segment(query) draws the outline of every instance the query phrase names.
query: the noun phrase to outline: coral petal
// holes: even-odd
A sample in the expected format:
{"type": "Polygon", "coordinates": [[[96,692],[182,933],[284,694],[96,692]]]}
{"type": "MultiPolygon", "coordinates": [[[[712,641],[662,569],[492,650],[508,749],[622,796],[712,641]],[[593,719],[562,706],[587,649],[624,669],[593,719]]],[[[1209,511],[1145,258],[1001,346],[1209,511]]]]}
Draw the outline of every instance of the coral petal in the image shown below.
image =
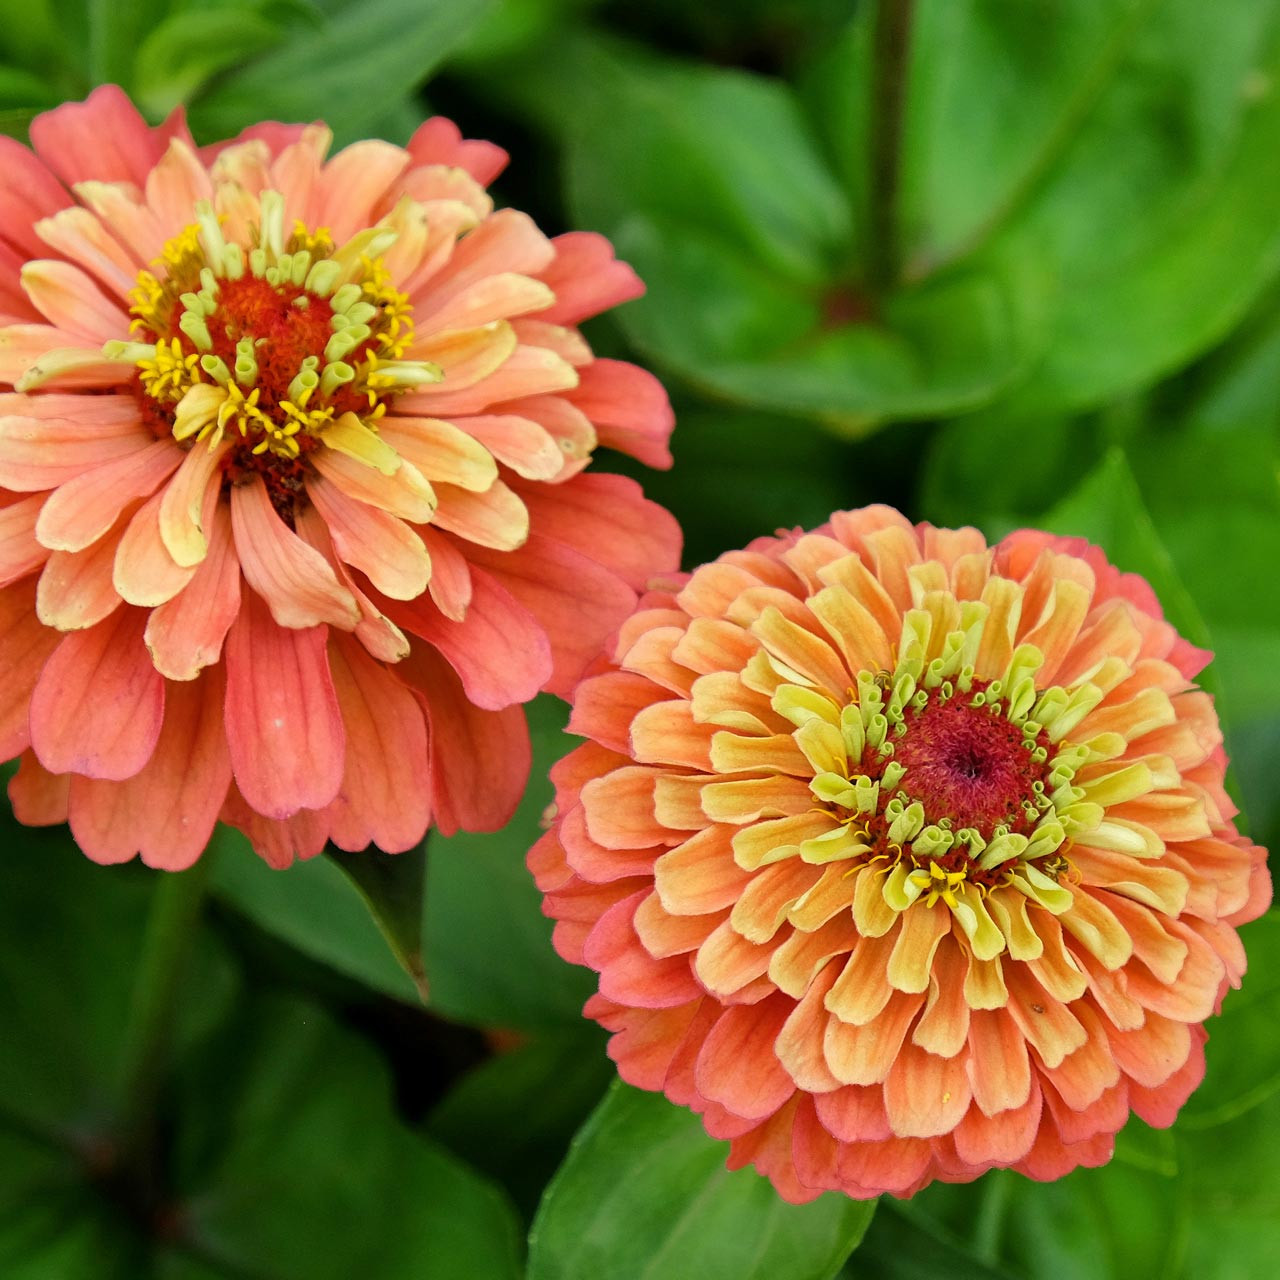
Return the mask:
{"type": "Polygon", "coordinates": [[[320,809],[335,799],[342,781],[346,748],[345,732],[326,654],[326,628],[292,629],[278,625],[258,597],[248,593],[226,639],[226,728],[235,780],[248,805],[267,818],[285,819],[305,808],[320,809]]]}
{"type": "Polygon", "coordinates": [[[79,773],[98,779],[121,780],[137,774],[150,759],[161,731],[165,700],[163,679],[151,663],[143,642],[144,612],[122,607],[93,627],[67,635],[45,664],[31,698],[31,743],[42,765],[53,773],[79,773]]]}

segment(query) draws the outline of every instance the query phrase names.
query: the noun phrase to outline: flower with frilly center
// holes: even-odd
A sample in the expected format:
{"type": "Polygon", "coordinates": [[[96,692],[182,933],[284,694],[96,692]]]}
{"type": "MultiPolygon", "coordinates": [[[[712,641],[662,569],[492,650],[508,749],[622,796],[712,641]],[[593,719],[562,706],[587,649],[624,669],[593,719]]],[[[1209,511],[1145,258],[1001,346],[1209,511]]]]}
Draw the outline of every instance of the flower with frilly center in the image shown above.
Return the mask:
{"type": "Polygon", "coordinates": [[[836,1188],[852,1196],[909,1195],[933,1179],[968,1181],[990,1167],[1011,1167],[1039,1180],[1105,1161],[1130,1112],[1167,1126],[1203,1073],[1204,1022],[1245,969],[1236,927],[1261,914],[1271,897],[1263,852],[1237,833],[1223,785],[1225,758],[1211,700],[1191,682],[1209,656],[1178,638],[1142,579],[1120,573],[1087,543],[1024,530],[989,548],[977,531],[915,526],[883,507],[837,514],[822,529],[761,540],[649,595],[621,629],[613,660],[578,688],[570,728],[588,739],[556,767],[556,820],[529,856],[561,955],[601,975],[587,1012],[613,1033],[610,1049],[624,1079],[699,1111],[710,1134],[731,1140],[730,1165],[754,1164],[793,1202],[836,1188]]]}
{"type": "Polygon", "coordinates": [[[0,396],[0,651],[6,674],[0,757],[23,756],[10,792],[21,820],[66,821],[90,857],[184,867],[199,855],[218,816],[242,828],[275,865],[323,847],[407,849],[428,826],[493,828],[510,815],[528,773],[528,742],[519,705],[543,687],[565,692],[652,573],[675,565],[680,537],[673,521],[626,479],[585,471],[601,442],[666,466],[671,410],[656,380],[630,365],[594,358],[576,323],[641,291],[637,278],[595,234],[546,238],[523,213],[495,209],[484,187],[507,159],[497,146],[464,140],[447,120],[428,120],[404,148],[371,140],[326,158],[331,134],[322,126],[259,125],[233,141],[197,150],[180,115],[149,129],[117,89],[107,87],[34,121],[31,151],[0,138],[7,179],[0,197],[0,381],[15,388],[0,396]]]}

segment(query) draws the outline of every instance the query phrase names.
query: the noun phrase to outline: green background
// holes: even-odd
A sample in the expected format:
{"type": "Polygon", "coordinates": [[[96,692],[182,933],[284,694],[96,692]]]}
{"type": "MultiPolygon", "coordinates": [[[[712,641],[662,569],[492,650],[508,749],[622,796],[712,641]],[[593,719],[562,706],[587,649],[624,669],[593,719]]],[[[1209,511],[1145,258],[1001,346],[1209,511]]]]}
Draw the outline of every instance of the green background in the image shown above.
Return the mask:
{"type": "MultiPolygon", "coordinates": [[[[684,522],[690,566],[775,528],[819,524],[834,509],[884,501],[939,524],[975,523],[992,539],[1024,523],[1091,537],[1120,565],[1148,576],[1183,633],[1219,653],[1206,678],[1223,716],[1245,828],[1263,844],[1280,834],[1280,2],[1270,0],[889,0],[883,5],[822,0],[221,0],[0,0],[0,128],[22,138],[33,115],[109,79],[123,84],[154,120],[184,101],[200,141],[229,136],[257,118],[328,119],[342,143],[370,135],[401,142],[433,111],[512,152],[496,198],[531,212],[546,231],[603,230],[649,284],[646,297],[587,327],[597,352],[643,362],[667,382],[678,416],[674,470],[662,476],[602,455],[601,469],[628,469],[684,522]]],[[[507,832],[432,840],[429,857],[325,859],[273,874],[229,831],[217,835],[189,968],[159,966],[138,996],[148,921],[195,911],[189,880],[88,864],[63,830],[32,832],[0,820],[0,1275],[7,1280],[279,1280],[369,1277],[694,1278],[1136,1277],[1247,1280],[1280,1274],[1280,928],[1274,913],[1245,929],[1251,972],[1210,1027],[1207,1079],[1171,1132],[1130,1125],[1111,1165],[1041,1186],[1005,1173],[873,1207],[830,1196],[796,1209],[750,1172],[726,1173],[724,1152],[687,1113],[615,1083],[599,1031],[579,1018],[591,977],[558,961],[522,860],[550,794],[545,769],[566,747],[563,706],[545,698],[534,706],[535,768],[526,803],[507,832]],[[181,976],[171,1025],[149,1016],[166,973],[181,976]],[[123,1154],[113,1136],[130,1116],[146,1143],[123,1154]]]]}

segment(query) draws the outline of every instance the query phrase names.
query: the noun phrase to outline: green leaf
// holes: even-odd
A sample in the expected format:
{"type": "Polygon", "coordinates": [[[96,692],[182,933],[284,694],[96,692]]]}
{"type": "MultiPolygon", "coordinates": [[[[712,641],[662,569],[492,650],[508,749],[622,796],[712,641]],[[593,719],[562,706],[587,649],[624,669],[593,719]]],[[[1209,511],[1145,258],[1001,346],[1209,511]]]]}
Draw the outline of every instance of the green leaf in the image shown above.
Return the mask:
{"type": "Polygon", "coordinates": [[[1041,282],[1037,261],[1011,246],[892,296],[876,316],[854,282],[857,267],[852,212],[822,160],[789,89],[758,77],[647,59],[618,47],[572,42],[544,74],[569,85],[556,99],[565,103],[570,200],[578,223],[604,230],[647,283],[646,295],[620,312],[619,321],[641,350],[701,388],[744,404],[820,417],[845,434],[858,434],[886,419],[929,415],[982,404],[1023,376],[1039,352],[1041,282]],[[607,132],[590,126],[599,117],[612,120],[607,132]]]}
{"type": "Polygon", "coordinates": [[[0,860],[0,1026],[0,1274],[25,1280],[131,1280],[152,1274],[170,1280],[346,1280],[357,1274],[453,1280],[459,1258],[475,1280],[515,1280],[519,1239],[512,1209],[495,1187],[449,1154],[403,1127],[392,1110],[388,1077],[376,1051],[313,1004],[279,995],[255,981],[232,1002],[234,977],[208,934],[198,935],[158,1103],[160,1144],[143,1177],[126,1166],[116,1135],[115,1085],[149,902],[160,874],[137,867],[98,867],[73,848],[65,830],[23,831],[5,813],[0,822],[6,856],[0,860]]]}
{"type": "Polygon", "coordinates": [[[412,850],[397,854],[389,854],[373,848],[353,853],[332,849],[327,854],[343,871],[362,896],[374,920],[400,966],[413,981],[424,1002],[428,1000],[428,984],[422,956],[422,927],[427,855],[426,841],[412,850]]]}
{"type": "Polygon", "coordinates": [[[218,825],[208,854],[215,857],[212,884],[216,894],[263,928],[309,956],[385,994],[417,1004],[421,996],[408,974],[396,961],[366,902],[337,864],[323,857],[301,862],[284,871],[273,870],[255,854],[240,832],[218,825]]]}
{"type": "Polygon", "coordinates": [[[246,125],[265,117],[297,122],[330,116],[341,125],[340,142],[358,138],[368,122],[378,119],[388,103],[420,85],[484,14],[491,0],[426,0],[408,7],[399,0],[351,0],[318,30],[295,32],[286,43],[216,83],[190,110],[196,131],[208,137],[232,136],[246,125]]]}
{"type": "Polygon", "coordinates": [[[57,96],[46,79],[20,68],[0,66],[0,112],[7,114],[29,108],[33,113],[57,105],[57,96]]]}
{"type": "Polygon", "coordinates": [[[236,1275],[247,1273],[287,1280],[347,1280],[358,1274],[453,1280],[460,1259],[475,1280],[506,1280],[517,1275],[517,1230],[510,1206],[492,1185],[435,1145],[405,1130],[393,1116],[385,1072],[374,1051],[309,1003],[266,993],[250,1002],[180,1080],[186,1123],[175,1138],[172,1174],[190,1248],[236,1275]],[[221,1100],[215,1109],[203,1101],[213,1095],[221,1100]]]}
{"type": "Polygon", "coordinates": [[[540,819],[553,791],[545,776],[553,763],[577,743],[562,732],[567,710],[560,702],[544,695],[528,707],[534,754],[531,781],[516,815],[503,831],[487,834],[461,832],[447,839],[433,835],[428,863],[424,938],[433,1009],[443,1015],[474,1024],[532,1030],[579,1025],[582,1004],[595,988],[594,974],[561,961],[550,946],[551,924],[541,913],[541,898],[525,865],[525,855],[541,833],[540,819]]]}
{"type": "Polygon", "coordinates": [[[1180,1276],[1193,1280],[1260,1280],[1280,1272],[1280,1147],[1275,1140],[1280,1128],[1280,1095],[1273,1094],[1266,1102],[1229,1123],[1201,1133],[1180,1126],[1176,1131],[1181,1167],[1186,1171],[1179,1219],[1185,1241],[1180,1276]]]}
{"type": "MultiPolygon", "coordinates": [[[[72,842],[66,827],[34,830],[18,827],[5,804],[0,805],[0,901],[4,922],[0,934],[0,1022],[5,1046],[0,1054],[0,1129],[11,1128],[52,1141],[69,1138],[82,1125],[108,1119],[116,1106],[122,1066],[122,1033],[131,1009],[148,905],[160,874],[139,867],[100,867],[84,857],[72,842]]],[[[173,1033],[180,1050],[204,1037],[232,999],[236,981],[224,955],[205,939],[196,951],[189,981],[202,998],[182,1003],[173,1033]]]]}
{"type": "Polygon", "coordinates": [[[462,1078],[428,1117],[427,1132],[479,1170],[501,1183],[530,1217],[544,1188],[563,1158],[574,1133],[585,1120],[615,1077],[615,1067],[605,1054],[605,1033],[585,1020],[579,1029],[541,1037],[491,1058],[462,1078]]]}
{"type": "Polygon", "coordinates": [[[156,116],[166,115],[175,105],[192,97],[213,75],[231,68],[276,44],[284,34],[278,25],[244,8],[212,8],[171,13],[149,31],[137,52],[133,79],[134,91],[140,106],[156,116]]]}
{"type": "Polygon", "coordinates": [[[1083,479],[1101,451],[1090,424],[1077,419],[1016,416],[997,411],[981,411],[942,424],[930,440],[925,457],[917,503],[921,516],[940,526],[980,525],[989,538],[999,538],[1016,527],[1031,524],[1083,479]]]}
{"type": "Polygon", "coordinates": [[[790,1280],[830,1280],[864,1234],[875,1210],[874,1202],[857,1202],[831,1192],[804,1206],[783,1202],[767,1180],[749,1170],[726,1170],[727,1145],[708,1138],[697,1117],[662,1098],[617,1082],[574,1141],[570,1154],[546,1192],[529,1237],[529,1280],[651,1280],[680,1274],[704,1280],[764,1280],[783,1275],[790,1280]]]}
{"type": "Polygon", "coordinates": [[[1173,389],[1181,419],[1190,428],[1231,432],[1245,426],[1261,429],[1280,427],[1280,403],[1274,393],[1280,374],[1280,311],[1273,292],[1223,346],[1209,355],[1192,373],[1173,389]]]}
{"type": "MultiPolygon", "coordinates": [[[[1087,5],[1058,3],[1038,9],[983,0],[952,0],[948,3],[915,5],[911,33],[912,48],[901,179],[901,211],[917,275],[934,262],[962,257],[1036,193],[1037,184],[1053,178],[1066,153],[1110,87],[1153,7],[1149,0],[1099,0],[1087,5]]],[[[851,129],[844,144],[853,156],[865,154],[866,136],[851,129]]],[[[832,62],[823,73],[832,80],[844,69],[832,62]]],[[[1089,169],[1086,178],[1099,183],[1105,175],[1089,169]]],[[[861,14],[858,26],[870,28],[870,14],[861,14]]],[[[852,46],[844,56],[861,69],[852,46]]]]}
{"type": "MultiPolygon", "coordinates": [[[[981,1257],[972,1245],[933,1216],[927,1204],[934,1192],[931,1186],[906,1203],[886,1197],[861,1243],[839,1275],[842,1280],[935,1280],[944,1273],[948,1280],[1013,1280],[1013,1274],[999,1266],[994,1259],[981,1257]]],[[[956,1188],[953,1193],[974,1219],[980,1215],[984,1197],[991,1187],[1003,1185],[999,1174],[994,1178],[989,1174],[980,1184],[956,1188]]]]}
{"type": "Polygon", "coordinates": [[[1146,0],[1134,9],[1134,39],[1110,65],[1089,110],[1077,116],[1004,220],[1006,228],[993,242],[1028,239],[1060,278],[1057,312],[1044,360],[1008,402],[1026,411],[1086,407],[1173,370],[1228,333],[1275,275],[1280,252],[1280,190],[1265,174],[1280,126],[1280,97],[1270,88],[1280,70],[1280,31],[1275,0],[1227,0],[1210,8],[1194,0],[1146,0]]]}
{"type": "Polygon", "coordinates": [[[1152,434],[1129,454],[1163,540],[1205,617],[1217,652],[1214,666],[1222,691],[1219,709],[1227,730],[1228,744],[1255,840],[1270,841],[1280,838],[1280,793],[1275,785],[1275,751],[1280,728],[1280,594],[1258,587],[1272,580],[1280,555],[1280,448],[1273,433],[1250,425],[1231,427],[1202,423],[1176,433],[1152,434]]]}
{"type": "MultiPolygon", "coordinates": [[[[642,349],[709,393],[768,409],[817,416],[843,435],[858,436],[886,419],[932,416],[982,405],[1024,373],[1039,350],[1041,327],[1034,265],[1026,257],[970,264],[889,297],[879,323],[830,321],[823,298],[766,273],[755,261],[698,232],[650,221],[637,213],[613,230],[619,253],[634,265],[648,286],[646,295],[621,313],[618,320],[642,349]]],[[[849,306],[863,306],[852,293],[849,306]]]]}
{"type": "Polygon", "coordinates": [[[0,60],[27,68],[48,78],[55,65],[65,57],[66,32],[60,29],[57,0],[0,0],[0,60]]]}
{"type": "Polygon", "coordinates": [[[1280,1044],[1274,1030],[1280,1023],[1280,916],[1270,913],[1240,929],[1249,967],[1240,991],[1227,994],[1222,1013],[1208,1022],[1210,1037],[1206,1050],[1207,1066],[1205,1080],[1186,1105],[1178,1122],[1179,1130],[1208,1128],[1228,1122],[1280,1091],[1280,1044]]]}
{"type": "Polygon", "coordinates": [[[1040,523],[1047,530],[1064,535],[1081,536],[1102,547],[1112,562],[1123,570],[1140,574],[1152,586],[1168,619],[1193,643],[1206,646],[1210,640],[1204,621],[1178,575],[1177,568],[1146,509],[1141,492],[1123,451],[1115,446],[1077,488],[1043,517],[1040,523]]]}
{"type": "Polygon", "coordinates": [[[1021,1178],[1012,1178],[1001,1253],[1004,1263],[1019,1274],[1055,1280],[1122,1280],[1126,1277],[1176,1275],[1181,1218],[1178,1180],[1164,1173],[1138,1167],[1117,1157],[1100,1169],[1079,1169],[1057,1182],[1044,1184],[1021,1178]]]}
{"type": "Polygon", "coordinates": [[[168,6],[167,0],[87,0],[84,5],[87,30],[87,75],[91,83],[129,83],[135,54],[146,33],[158,23],[168,6]]]}
{"type": "Polygon", "coordinates": [[[580,40],[569,43],[551,74],[567,77],[575,93],[564,103],[570,135],[568,186],[580,222],[610,231],[634,212],[683,232],[699,232],[724,242],[772,276],[793,282],[823,283],[829,263],[848,250],[849,208],[818,155],[793,96],[783,84],[743,73],[644,57],[625,47],[580,40]],[[599,118],[612,122],[607,132],[588,126],[599,118]]]}

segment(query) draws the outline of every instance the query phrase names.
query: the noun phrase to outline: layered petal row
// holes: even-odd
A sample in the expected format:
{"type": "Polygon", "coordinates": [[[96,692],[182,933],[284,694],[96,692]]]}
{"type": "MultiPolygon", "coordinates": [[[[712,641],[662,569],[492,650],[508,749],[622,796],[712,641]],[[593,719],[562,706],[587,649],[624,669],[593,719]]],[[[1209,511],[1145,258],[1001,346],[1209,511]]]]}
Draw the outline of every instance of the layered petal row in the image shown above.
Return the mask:
{"type": "Polygon", "coordinates": [[[730,1166],[753,1164],[792,1202],[835,1188],[851,1196],[910,1195],[932,1180],[967,1181],[996,1166],[1045,1180],[1110,1158],[1114,1136],[1132,1113],[1166,1127],[1203,1074],[1204,1023],[1245,970],[1236,927],[1265,911],[1272,891],[1262,851],[1237,832],[1223,782],[1226,761],[1212,701],[1192,681],[1209,656],[1176,635],[1144,581],[1119,572],[1088,544],[1024,530],[990,548],[978,532],[918,526],[880,506],[836,515],[819,530],[762,539],[648,595],[620,632],[615,652],[577,691],[571,728],[587,740],[556,766],[556,819],[529,857],[561,955],[600,974],[586,1012],[613,1033],[609,1050],[625,1080],[697,1110],[711,1135],[731,1141],[730,1166]]]}
{"type": "Polygon", "coordinates": [[[576,324],[642,290],[602,237],[573,233],[549,240],[522,212],[496,209],[485,187],[507,161],[497,146],[464,140],[448,120],[428,120],[404,149],[371,140],[331,156],[325,127],[260,125],[233,141],[197,150],[180,116],[148,128],[120,91],[109,86],[34,121],[31,150],[0,138],[0,313],[0,426],[0,653],[7,673],[0,716],[0,758],[23,757],[10,794],[25,822],[67,821],[91,858],[181,868],[198,857],[219,817],[240,827],[274,866],[316,853],[328,838],[344,848],[410,848],[429,825],[491,829],[506,820],[523,790],[530,758],[520,705],[543,688],[566,693],[651,577],[678,564],[679,529],[631,480],[587,470],[600,444],[665,467],[672,412],[658,383],[636,367],[594,357],[576,324]]]}

